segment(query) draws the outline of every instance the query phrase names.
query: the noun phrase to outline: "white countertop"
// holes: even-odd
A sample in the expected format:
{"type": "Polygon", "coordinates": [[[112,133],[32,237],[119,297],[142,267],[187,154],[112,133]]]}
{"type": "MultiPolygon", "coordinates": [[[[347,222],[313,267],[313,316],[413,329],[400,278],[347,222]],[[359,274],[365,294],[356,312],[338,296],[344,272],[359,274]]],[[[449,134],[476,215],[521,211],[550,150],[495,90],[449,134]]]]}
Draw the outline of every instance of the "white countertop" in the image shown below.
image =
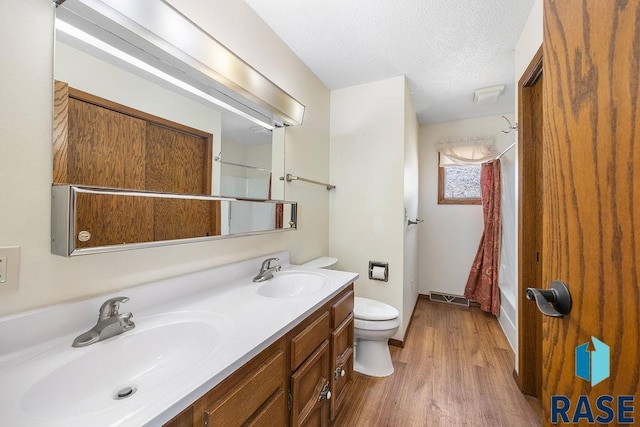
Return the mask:
{"type": "MultiPolygon", "coordinates": [[[[158,426],[168,421],[233,372],[358,278],[356,273],[291,266],[288,261],[288,253],[283,252],[168,279],[124,290],[117,293],[0,318],[0,426],[158,426]],[[46,395],[33,393],[33,388],[42,378],[62,364],[71,363],[88,351],[92,351],[139,329],[149,328],[158,317],[167,313],[178,316],[214,315],[218,320],[220,343],[202,359],[181,374],[178,381],[169,381],[146,388],[141,386],[135,394],[124,400],[114,400],[111,395],[101,396],[100,409],[83,412],[81,405],[69,400],[68,405],[47,406],[46,395]],[[261,262],[268,257],[277,257],[284,270],[298,270],[318,272],[327,278],[326,286],[314,293],[288,298],[267,298],[257,294],[252,279],[259,269],[261,262]],[[120,306],[120,312],[133,312],[136,329],[84,348],[72,348],[71,343],[76,336],[95,325],[100,305],[107,299],[119,295],[130,297],[130,301],[120,306]]],[[[56,395],[57,401],[65,402],[65,395],[74,396],[73,383],[68,383],[56,395]]],[[[129,354],[127,359],[134,363],[136,354],[129,354]]],[[[107,385],[117,390],[120,384],[107,385]]]]}

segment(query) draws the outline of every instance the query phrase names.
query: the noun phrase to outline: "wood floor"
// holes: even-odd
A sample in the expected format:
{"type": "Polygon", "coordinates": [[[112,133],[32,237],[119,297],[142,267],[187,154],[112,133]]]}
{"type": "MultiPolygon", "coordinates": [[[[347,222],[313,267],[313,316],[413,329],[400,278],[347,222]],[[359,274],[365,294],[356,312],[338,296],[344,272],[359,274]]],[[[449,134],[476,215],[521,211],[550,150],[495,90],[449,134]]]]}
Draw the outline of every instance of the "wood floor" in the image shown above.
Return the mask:
{"type": "Polygon", "coordinates": [[[541,425],[538,402],[521,394],[513,380],[514,355],[495,317],[484,313],[475,307],[467,308],[432,302],[420,297],[405,344],[405,348],[390,347],[395,370],[392,376],[385,378],[373,378],[356,373],[350,393],[333,426],[504,426],[513,427],[541,425]]]}

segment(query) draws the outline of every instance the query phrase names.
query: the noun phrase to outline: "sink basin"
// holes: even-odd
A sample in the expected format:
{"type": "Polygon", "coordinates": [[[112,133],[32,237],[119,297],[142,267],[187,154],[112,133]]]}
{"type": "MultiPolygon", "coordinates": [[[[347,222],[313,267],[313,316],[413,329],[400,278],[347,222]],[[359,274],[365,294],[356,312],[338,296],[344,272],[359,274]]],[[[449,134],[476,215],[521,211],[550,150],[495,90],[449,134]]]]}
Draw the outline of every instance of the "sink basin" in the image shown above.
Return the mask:
{"type": "Polygon", "coordinates": [[[284,271],[275,273],[273,278],[264,282],[258,287],[257,292],[260,295],[271,298],[286,298],[307,295],[319,291],[327,284],[328,280],[325,276],[319,273],[304,271],[284,271]]]}
{"type": "Polygon", "coordinates": [[[96,420],[102,422],[118,413],[130,413],[136,406],[145,405],[145,399],[158,399],[160,394],[175,392],[175,386],[201,367],[221,343],[229,328],[227,318],[210,313],[198,312],[178,312],[136,319],[136,329],[83,348],[72,348],[70,341],[25,362],[11,371],[0,376],[0,400],[15,400],[27,418],[52,425],[93,425],[96,420]]]}

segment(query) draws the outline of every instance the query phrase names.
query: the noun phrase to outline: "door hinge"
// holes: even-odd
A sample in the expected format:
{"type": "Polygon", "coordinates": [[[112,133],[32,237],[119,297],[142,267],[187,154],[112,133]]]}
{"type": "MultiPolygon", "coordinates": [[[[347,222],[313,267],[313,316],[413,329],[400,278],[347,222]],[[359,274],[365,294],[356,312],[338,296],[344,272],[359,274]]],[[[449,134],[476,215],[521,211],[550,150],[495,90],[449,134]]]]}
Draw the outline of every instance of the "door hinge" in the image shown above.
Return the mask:
{"type": "Polygon", "coordinates": [[[291,411],[292,407],[292,395],[290,392],[288,393],[287,404],[288,410],[291,411]]]}

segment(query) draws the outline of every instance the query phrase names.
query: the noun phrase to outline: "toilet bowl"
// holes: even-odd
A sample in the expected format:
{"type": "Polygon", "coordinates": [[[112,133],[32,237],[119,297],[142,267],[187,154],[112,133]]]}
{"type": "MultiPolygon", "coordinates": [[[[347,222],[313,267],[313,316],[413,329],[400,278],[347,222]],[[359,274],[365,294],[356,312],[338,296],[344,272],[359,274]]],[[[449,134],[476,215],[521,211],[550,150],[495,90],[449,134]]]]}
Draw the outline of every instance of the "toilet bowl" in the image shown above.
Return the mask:
{"type": "Polygon", "coordinates": [[[354,306],[354,325],[355,347],[354,370],[366,375],[378,377],[390,376],[394,370],[388,346],[388,341],[397,331],[400,325],[399,312],[396,308],[382,302],[362,297],[355,297],[354,306]]]}

